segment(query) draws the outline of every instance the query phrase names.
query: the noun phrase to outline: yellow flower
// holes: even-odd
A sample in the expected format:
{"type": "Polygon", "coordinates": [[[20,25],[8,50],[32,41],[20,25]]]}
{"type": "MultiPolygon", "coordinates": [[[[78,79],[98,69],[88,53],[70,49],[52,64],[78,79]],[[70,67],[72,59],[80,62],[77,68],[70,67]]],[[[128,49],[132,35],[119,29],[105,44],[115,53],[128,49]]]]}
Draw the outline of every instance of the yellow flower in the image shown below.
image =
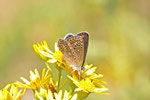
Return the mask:
{"type": "Polygon", "coordinates": [[[96,69],[97,68],[92,65],[85,64],[84,69],[85,70],[81,70],[81,76],[80,74],[81,79],[79,79],[79,76],[74,73],[73,73],[69,76],[68,74],[68,76],[72,81],[75,85],[76,87],[75,91],[78,92],[78,95],[80,99],[85,99],[88,95],[90,93],[107,94],[109,93],[102,93],[105,91],[109,89],[107,88],[106,88],[102,85],[100,84],[105,84],[107,83],[98,79],[104,76],[101,74],[97,74],[95,73],[96,69]]]}
{"type": "Polygon", "coordinates": [[[20,91],[16,86],[15,88],[14,84],[9,84],[5,86],[3,90],[0,90],[0,100],[21,100],[21,99],[23,96],[26,90],[24,89],[25,90],[20,89],[20,91]],[[10,92],[8,89],[10,88],[10,92]],[[10,86],[11,86],[12,87],[10,87],[10,86]]]}
{"type": "Polygon", "coordinates": [[[70,72],[72,71],[72,69],[64,59],[62,52],[58,49],[57,44],[56,42],[55,45],[55,52],[53,53],[49,48],[46,41],[43,41],[43,43],[41,43],[41,45],[38,43],[33,45],[33,48],[37,55],[39,55],[45,62],[50,63],[56,63],[59,67],[64,69],[70,72]]]}
{"type": "Polygon", "coordinates": [[[36,53],[37,54],[45,61],[49,63],[56,63],[57,61],[61,64],[63,61],[64,60],[63,55],[59,50],[57,46],[57,43],[55,43],[55,53],[54,53],[50,50],[46,41],[43,41],[41,44],[41,46],[38,42],[36,46],[36,44],[33,45],[33,48],[36,53]]]}
{"type": "Polygon", "coordinates": [[[53,59],[50,61],[56,62],[56,60],[55,60],[53,55],[55,54],[49,49],[49,48],[46,41],[42,41],[44,42],[41,42],[41,46],[38,42],[36,46],[36,44],[33,45],[33,48],[37,55],[39,55],[42,59],[42,60],[46,61],[50,59],[53,59]]]}
{"type": "Polygon", "coordinates": [[[82,70],[83,75],[86,77],[90,78],[91,79],[95,79],[103,77],[103,75],[101,74],[97,74],[95,73],[96,69],[96,67],[95,67],[91,64],[92,65],[85,64],[84,69],[85,70],[82,70]]]}
{"type": "Polygon", "coordinates": [[[68,76],[73,82],[77,87],[75,90],[76,91],[82,91],[88,93],[92,93],[105,94],[101,92],[103,92],[107,90],[109,89],[102,87],[104,88],[100,88],[95,85],[93,81],[88,78],[82,79],[81,81],[77,81],[72,78],[73,77],[68,76]]]}
{"type": "MultiPolygon", "coordinates": [[[[91,79],[89,80],[94,80],[100,78],[104,77],[102,76],[104,75],[95,73],[96,69],[96,67],[91,64],[92,65],[85,64],[84,66],[84,70],[81,70],[80,72],[80,76],[78,76],[78,75],[74,72],[70,74],[76,81],[79,81],[79,77],[82,79],[87,78],[91,79]]],[[[102,81],[101,82],[105,84],[107,83],[103,81],[102,81]]]]}
{"type": "Polygon", "coordinates": [[[47,82],[52,80],[50,77],[50,73],[49,75],[50,70],[48,69],[46,72],[45,67],[42,72],[42,77],[40,80],[40,76],[37,70],[38,69],[35,69],[35,73],[32,71],[30,71],[30,81],[29,81],[26,79],[22,77],[21,76],[21,80],[25,83],[22,83],[18,81],[15,83],[18,87],[25,88],[29,88],[35,90],[35,89],[39,89],[41,87],[48,87],[47,83],[48,84],[47,82]]]}
{"type": "Polygon", "coordinates": [[[95,73],[96,69],[96,67],[91,64],[92,65],[85,64],[84,68],[85,68],[84,72],[82,69],[83,76],[81,77],[86,78],[84,77],[88,78],[93,81],[94,85],[100,88],[106,88],[102,85],[100,84],[108,84],[104,81],[102,81],[98,79],[103,77],[103,75],[98,73],[99,74],[95,73]]]}

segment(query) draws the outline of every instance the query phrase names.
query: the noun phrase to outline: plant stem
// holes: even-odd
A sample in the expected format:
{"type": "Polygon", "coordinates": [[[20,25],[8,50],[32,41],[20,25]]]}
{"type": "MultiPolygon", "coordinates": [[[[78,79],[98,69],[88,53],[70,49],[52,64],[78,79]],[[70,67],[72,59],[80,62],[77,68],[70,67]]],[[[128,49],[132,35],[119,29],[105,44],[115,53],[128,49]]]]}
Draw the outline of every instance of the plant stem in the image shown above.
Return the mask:
{"type": "Polygon", "coordinates": [[[52,80],[55,84],[55,82],[52,71],[48,63],[47,62],[45,63],[48,69],[49,71],[50,69],[50,74],[52,78],[52,80]]]}
{"type": "Polygon", "coordinates": [[[65,86],[68,81],[69,80],[65,80],[65,81],[61,87],[59,88],[61,89],[65,86]]]}
{"type": "Polygon", "coordinates": [[[62,70],[58,70],[58,92],[59,90],[61,79],[62,74],[61,76],[61,74],[62,70]]]}

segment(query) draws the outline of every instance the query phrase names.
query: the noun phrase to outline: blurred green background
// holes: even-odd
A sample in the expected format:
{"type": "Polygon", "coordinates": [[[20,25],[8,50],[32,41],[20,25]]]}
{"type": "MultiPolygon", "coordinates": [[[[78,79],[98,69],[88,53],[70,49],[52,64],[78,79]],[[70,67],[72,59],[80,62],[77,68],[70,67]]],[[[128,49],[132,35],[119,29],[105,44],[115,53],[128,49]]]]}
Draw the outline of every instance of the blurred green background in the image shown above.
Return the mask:
{"type": "MultiPolygon", "coordinates": [[[[150,100],[150,56],[150,0],[62,0],[64,1],[58,0],[0,0],[0,90],[7,84],[19,80],[20,76],[29,77],[29,70],[33,70],[35,68],[41,69],[46,66],[40,58],[36,55],[32,48],[32,44],[46,40],[50,47],[50,49],[54,50],[54,44],[58,38],[63,37],[68,33],[76,33],[82,31],[88,31],[90,34],[90,41],[86,60],[89,64],[93,64],[98,67],[97,72],[101,73],[105,76],[101,79],[109,83],[105,86],[111,90],[107,91],[111,94],[110,95],[106,95],[90,94],[87,100],[150,100]]],[[[34,100],[31,95],[32,91],[28,91],[22,100],[34,100]]]]}

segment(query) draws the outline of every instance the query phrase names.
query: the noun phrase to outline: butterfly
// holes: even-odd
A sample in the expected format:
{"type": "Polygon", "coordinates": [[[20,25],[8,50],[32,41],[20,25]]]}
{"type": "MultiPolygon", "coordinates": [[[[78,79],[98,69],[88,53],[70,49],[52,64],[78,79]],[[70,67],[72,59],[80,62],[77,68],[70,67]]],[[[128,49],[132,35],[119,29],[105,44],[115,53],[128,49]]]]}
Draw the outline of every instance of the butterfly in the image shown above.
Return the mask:
{"type": "Polygon", "coordinates": [[[76,35],[75,35],[71,33],[67,34],[64,38],[65,39],[58,39],[57,44],[58,47],[61,52],[63,53],[65,61],[67,61],[71,67],[72,67],[74,71],[77,70],[80,75],[81,68],[82,69],[84,69],[83,65],[84,65],[85,60],[87,52],[89,39],[89,33],[84,31],[80,32],[76,35]]]}

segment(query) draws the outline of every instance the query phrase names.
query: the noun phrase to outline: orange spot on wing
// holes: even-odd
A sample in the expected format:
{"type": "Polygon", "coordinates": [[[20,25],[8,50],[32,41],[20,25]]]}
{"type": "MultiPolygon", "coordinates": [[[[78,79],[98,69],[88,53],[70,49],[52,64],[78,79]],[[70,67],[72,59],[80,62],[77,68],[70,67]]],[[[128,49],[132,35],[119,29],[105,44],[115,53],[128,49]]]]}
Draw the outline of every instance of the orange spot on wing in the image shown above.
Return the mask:
{"type": "Polygon", "coordinates": [[[69,42],[71,43],[71,44],[76,42],[80,40],[73,40],[69,42]]]}
{"type": "Polygon", "coordinates": [[[81,35],[82,38],[86,37],[84,36],[86,35],[81,35]]]}
{"type": "Polygon", "coordinates": [[[72,44],[73,42],[74,44],[74,40],[73,40],[69,42],[72,44]]]}
{"type": "Polygon", "coordinates": [[[60,42],[60,44],[63,44],[65,42],[60,42]]]}
{"type": "Polygon", "coordinates": [[[58,48],[62,49],[64,47],[61,46],[58,48]]]}

